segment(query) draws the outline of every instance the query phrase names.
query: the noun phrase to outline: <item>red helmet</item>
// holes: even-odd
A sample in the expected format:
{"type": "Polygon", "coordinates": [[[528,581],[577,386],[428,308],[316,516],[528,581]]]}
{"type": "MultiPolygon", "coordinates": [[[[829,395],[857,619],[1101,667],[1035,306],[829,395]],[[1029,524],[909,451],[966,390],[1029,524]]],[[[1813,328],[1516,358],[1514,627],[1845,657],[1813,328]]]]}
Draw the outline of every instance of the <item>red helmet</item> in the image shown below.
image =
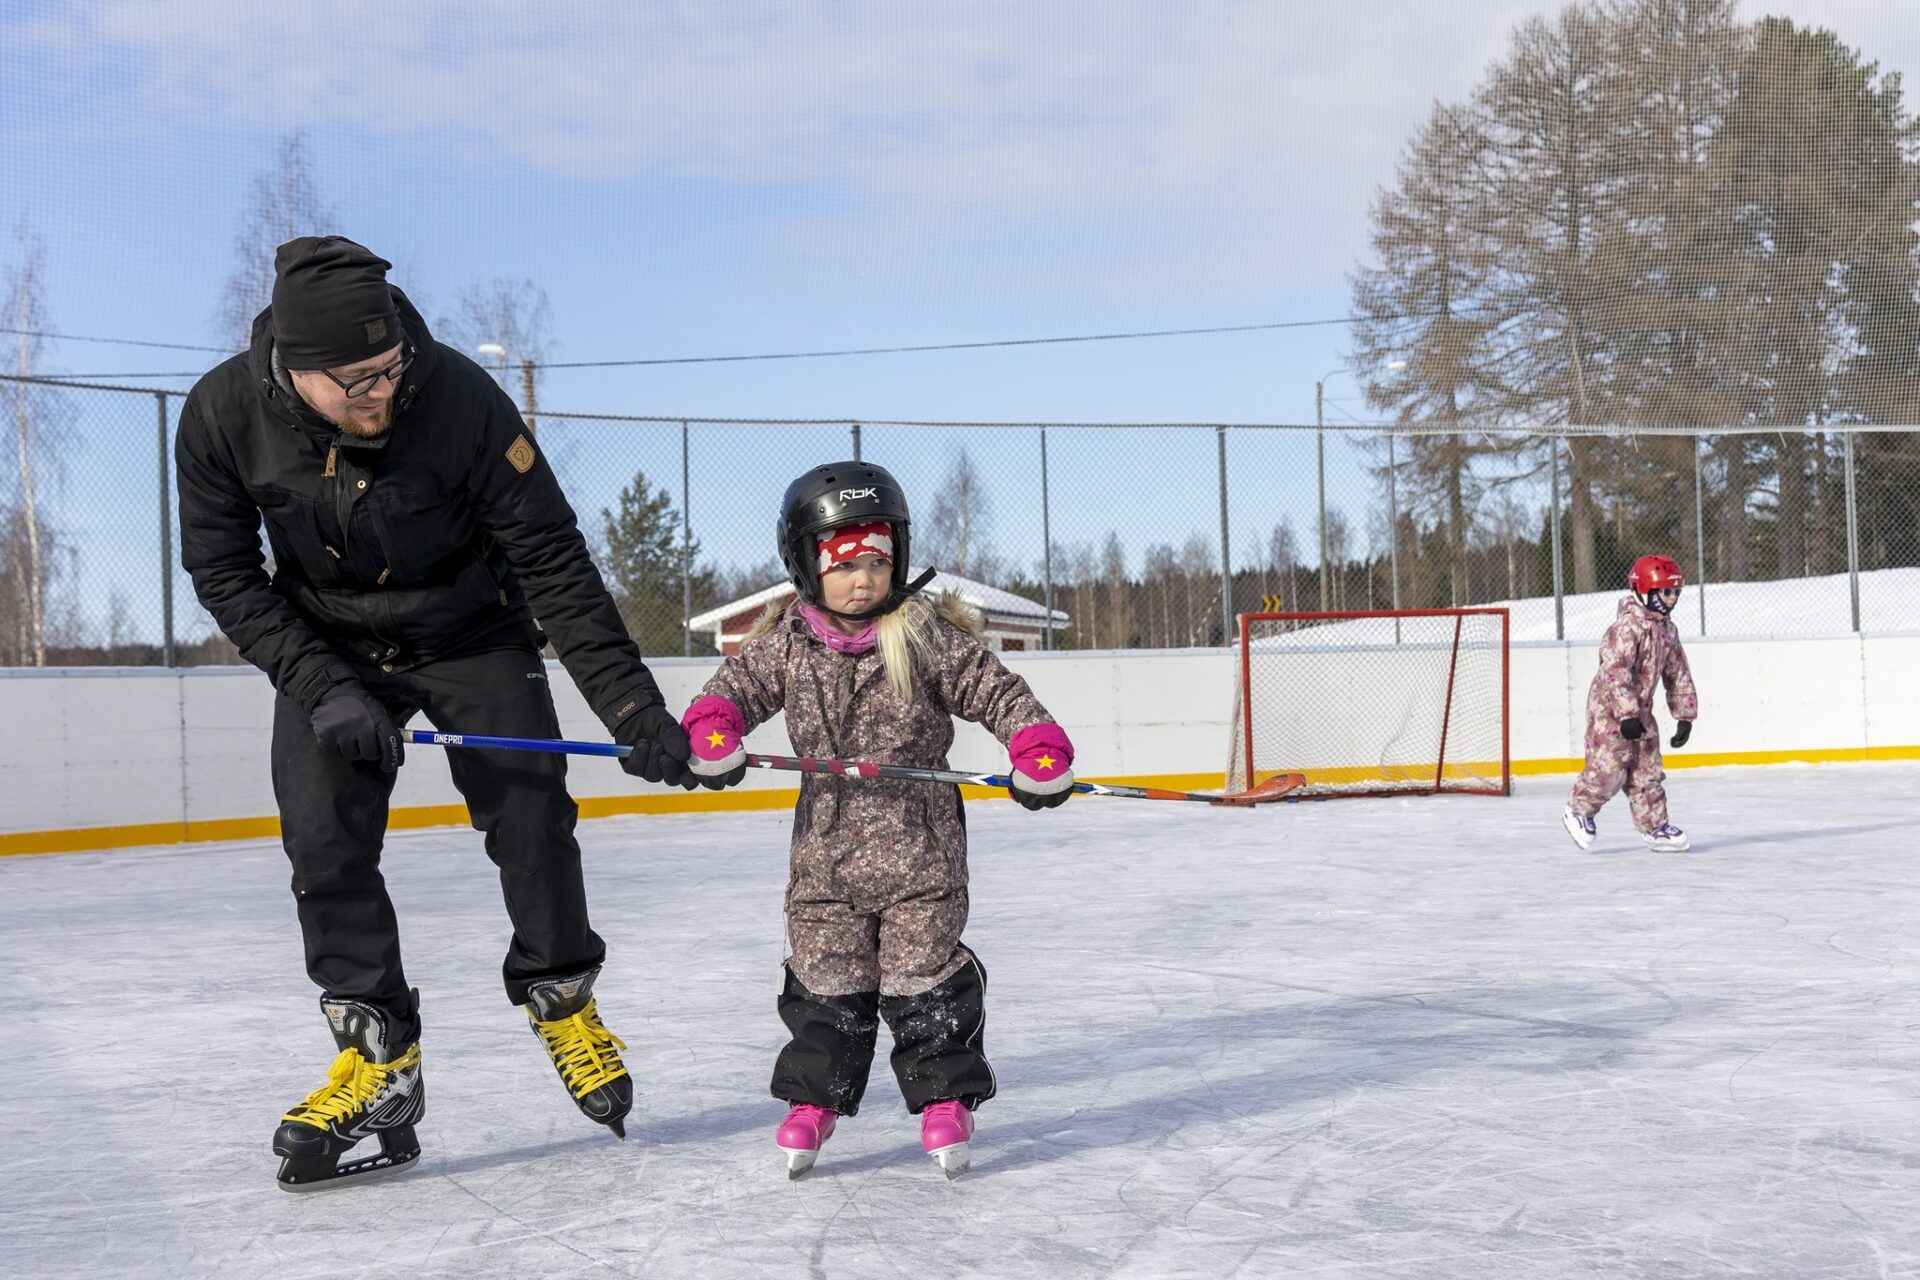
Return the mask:
{"type": "Polygon", "coordinates": [[[1667,613],[1670,607],[1653,593],[1663,589],[1679,590],[1683,585],[1682,571],[1679,563],[1667,555],[1644,555],[1635,561],[1629,575],[1629,585],[1634,595],[1643,605],[1660,613],[1667,613]]]}

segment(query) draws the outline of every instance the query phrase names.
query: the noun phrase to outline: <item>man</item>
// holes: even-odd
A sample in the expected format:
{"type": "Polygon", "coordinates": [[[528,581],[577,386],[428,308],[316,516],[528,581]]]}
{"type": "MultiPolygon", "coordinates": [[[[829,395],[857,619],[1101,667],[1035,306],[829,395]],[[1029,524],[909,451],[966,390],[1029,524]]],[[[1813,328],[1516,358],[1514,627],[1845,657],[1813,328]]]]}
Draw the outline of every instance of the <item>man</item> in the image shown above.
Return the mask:
{"type": "MultiPolygon", "coordinates": [[[[272,305],[256,319],[250,349],[209,371],[187,397],[176,442],[183,560],[203,606],[277,691],[270,763],[308,964],[339,1051],[325,1084],[287,1114],[273,1142],[288,1190],[407,1165],[419,1155],[412,1128],[423,1112],[418,996],[403,976],[395,915],[378,866],[405,721],[416,711],[443,731],[556,738],[559,726],[540,655],[543,633],[614,738],[633,749],[622,765],[642,779],[691,787],[687,742],[621,621],[552,472],[506,396],[479,366],[435,340],[405,294],[385,281],[389,263],[343,237],[301,237],[279,247],[272,305]],[[341,1153],[377,1134],[383,1154],[341,1166],[341,1153]],[[264,519],[274,567],[269,577],[257,534],[264,519]]],[[[622,1137],[633,1087],[591,992],[606,949],[589,923],[563,755],[453,750],[449,768],[498,871],[513,931],[503,968],[508,999],[523,1006],[580,1110],[622,1137]]]]}

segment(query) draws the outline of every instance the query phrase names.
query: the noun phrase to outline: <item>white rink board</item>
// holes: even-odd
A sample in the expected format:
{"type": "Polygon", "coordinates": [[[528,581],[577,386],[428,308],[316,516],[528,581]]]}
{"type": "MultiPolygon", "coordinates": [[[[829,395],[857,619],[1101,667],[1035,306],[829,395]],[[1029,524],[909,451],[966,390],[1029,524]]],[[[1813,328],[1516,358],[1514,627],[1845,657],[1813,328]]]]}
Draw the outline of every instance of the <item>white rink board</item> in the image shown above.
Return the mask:
{"type": "MultiPolygon", "coordinates": [[[[264,677],[248,668],[201,668],[170,672],[141,669],[0,670],[0,829],[0,833],[270,816],[274,811],[267,765],[272,693],[264,677]]],[[[1702,752],[1830,750],[1920,746],[1920,635],[1694,640],[1686,645],[1701,691],[1703,713],[1691,749],[1702,752]]],[[[1074,736],[1082,776],[1190,775],[1225,770],[1235,657],[1222,649],[1007,655],[1074,736]]],[[[1527,643],[1511,647],[1511,755],[1517,761],[1563,759],[1580,755],[1585,693],[1596,662],[1593,643],[1527,643]]],[[[459,801],[432,749],[415,749],[394,794],[397,806],[451,805],[459,801]]],[[[577,757],[569,766],[576,796],[631,795],[633,784],[612,761],[577,757]]],[[[713,667],[713,660],[666,659],[653,664],[671,706],[685,707],[713,667]]],[[[566,734],[604,740],[605,734],[557,663],[549,664],[566,734]]],[[[955,767],[998,770],[1006,757],[982,729],[960,724],[952,757],[955,767]]],[[[1337,715],[1340,691],[1300,690],[1300,714],[1337,715]]],[[[775,754],[791,751],[778,719],[749,737],[750,748],[775,754]]],[[[791,788],[792,776],[755,773],[746,786],[791,788]]],[[[1354,689],[1367,689],[1365,655],[1356,655],[1354,689]]]]}
{"type": "Polygon", "coordinates": [[[1082,798],[1042,815],[1001,803],[972,808],[973,943],[989,973],[987,1038],[1001,1093],[981,1110],[973,1174],[948,1185],[920,1152],[881,1052],[866,1100],[804,1181],[786,1182],[772,1136],[783,1109],[765,1093],[774,1052],[788,814],[775,812],[608,819],[582,828],[594,920],[611,948],[599,995],[640,1087],[624,1145],[578,1116],[497,978],[507,931],[493,871],[471,830],[397,832],[384,859],[423,1008],[429,1105],[416,1169],[355,1190],[295,1197],[274,1188],[268,1141],[283,1109],[320,1082],[333,1050],[302,968],[284,857],[273,840],[0,860],[0,1016],[21,1058],[0,1099],[0,1272],[11,1277],[752,1277],[1418,1277],[1422,1280],[1531,1280],[1562,1276],[1871,1276],[1920,1274],[1920,875],[1910,845],[1920,766],[1864,764],[1688,771],[1668,784],[1695,853],[1654,856],[1632,843],[1622,805],[1602,811],[1599,852],[1581,855],[1558,828],[1566,778],[1519,778],[1515,797],[1352,800],[1241,811],[1082,798]]]}

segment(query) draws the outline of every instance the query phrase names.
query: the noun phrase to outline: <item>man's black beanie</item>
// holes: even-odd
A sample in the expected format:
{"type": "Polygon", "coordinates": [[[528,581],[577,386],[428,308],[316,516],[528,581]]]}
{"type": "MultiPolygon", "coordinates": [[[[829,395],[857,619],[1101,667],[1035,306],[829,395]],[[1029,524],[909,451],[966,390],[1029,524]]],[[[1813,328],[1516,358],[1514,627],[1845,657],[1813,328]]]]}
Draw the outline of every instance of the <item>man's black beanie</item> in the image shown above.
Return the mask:
{"type": "Polygon", "coordinates": [[[280,360],[287,369],[310,370],[354,364],[386,352],[404,340],[400,320],[385,274],[392,264],[343,236],[299,237],[280,246],[275,255],[275,279],[272,298],[272,328],[280,360]]]}

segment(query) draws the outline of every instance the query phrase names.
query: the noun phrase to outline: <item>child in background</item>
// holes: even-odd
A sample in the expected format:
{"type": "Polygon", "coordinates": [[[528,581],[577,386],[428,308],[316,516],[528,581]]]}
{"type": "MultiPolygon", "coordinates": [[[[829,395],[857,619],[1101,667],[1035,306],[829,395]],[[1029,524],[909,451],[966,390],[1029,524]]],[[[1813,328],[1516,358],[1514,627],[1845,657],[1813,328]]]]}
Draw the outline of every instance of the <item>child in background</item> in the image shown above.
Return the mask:
{"type": "Polygon", "coordinates": [[[1584,768],[1571,793],[1562,822],[1579,848],[1588,850],[1596,835],[1595,815],[1612,796],[1624,788],[1636,828],[1650,849],[1682,853],[1690,847],[1684,832],[1668,820],[1658,725],[1652,712],[1658,685],[1665,682],[1668,706],[1677,721],[1671,747],[1685,746],[1698,713],[1697,695],[1677,629],[1670,616],[1681,594],[1682,576],[1679,563],[1662,554],[1639,557],[1628,576],[1632,595],[1620,602],[1617,619],[1605,633],[1599,649],[1600,665],[1588,692],[1584,768]]]}
{"type": "MultiPolygon", "coordinates": [[[[776,1134],[792,1178],[810,1168],[838,1118],[855,1116],[869,1075],[880,1018],[893,1034],[892,1065],[910,1112],[921,1115],[922,1146],[951,1178],[968,1166],[974,1111],[997,1087],[983,1049],[985,970],[961,938],[969,907],[965,815],[956,786],[806,773],[795,812],[786,910],[789,957],[777,1008],[792,1037],[775,1064],[771,1092],[792,1108],[776,1134]]],[[[1009,746],[1011,792],[1027,809],[1058,806],[1072,793],[1073,746],[1027,685],[982,644],[978,613],[949,594],[931,603],[917,593],[932,574],[908,583],[910,514],[895,478],[877,465],[847,462],[816,468],[788,486],[778,526],[779,550],[797,598],[769,609],[684,715],[696,773],[725,785],[745,772],[742,736],[783,710],[792,747],[802,755],[946,769],[955,716],[982,724],[1009,746]]]]}

